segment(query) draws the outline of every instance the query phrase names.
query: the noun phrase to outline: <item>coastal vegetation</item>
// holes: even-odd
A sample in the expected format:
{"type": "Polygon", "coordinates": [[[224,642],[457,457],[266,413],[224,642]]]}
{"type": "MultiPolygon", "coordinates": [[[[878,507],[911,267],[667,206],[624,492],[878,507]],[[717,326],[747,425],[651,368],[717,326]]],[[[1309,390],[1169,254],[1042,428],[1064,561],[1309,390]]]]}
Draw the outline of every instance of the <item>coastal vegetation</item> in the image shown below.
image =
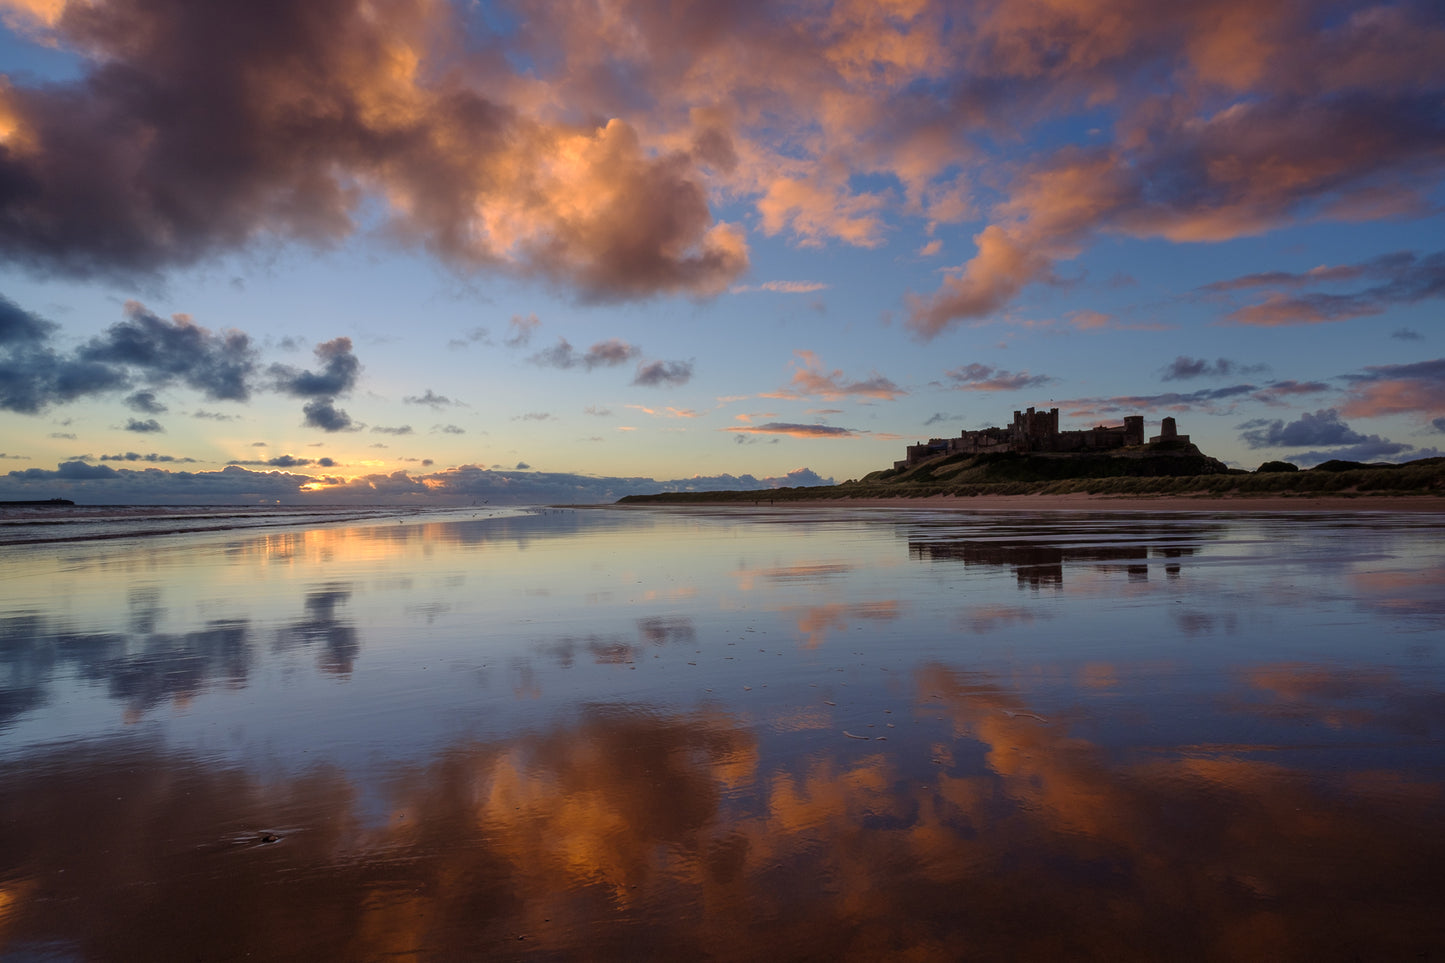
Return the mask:
{"type": "Polygon", "coordinates": [[[1328,461],[1305,471],[1287,462],[1267,462],[1254,472],[1229,468],[1186,444],[1172,450],[1152,445],[1106,453],[1074,455],[1030,453],[962,454],[934,459],[912,467],[881,470],[834,486],[771,489],[747,492],[672,492],[622,498],[621,503],[739,502],[928,497],[932,496],[1069,495],[1208,497],[1291,496],[1367,497],[1373,495],[1445,497],[1445,457],[1432,457],[1399,464],[1328,461]]]}

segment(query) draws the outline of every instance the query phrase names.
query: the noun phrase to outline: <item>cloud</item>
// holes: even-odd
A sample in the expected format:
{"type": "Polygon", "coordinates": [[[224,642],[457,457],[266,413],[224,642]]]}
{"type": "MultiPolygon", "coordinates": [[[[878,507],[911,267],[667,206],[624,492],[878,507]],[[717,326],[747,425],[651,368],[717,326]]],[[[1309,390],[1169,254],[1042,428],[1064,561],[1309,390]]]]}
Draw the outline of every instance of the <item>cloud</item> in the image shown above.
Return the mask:
{"type": "Polygon", "coordinates": [[[314,352],[322,369],[318,371],[301,370],[288,365],[274,364],[268,369],[274,388],[284,393],[303,398],[331,398],[349,392],[355,385],[361,366],[353,352],[350,337],[339,337],[317,345],[314,352]]]}
{"type": "Polygon", "coordinates": [[[246,460],[234,459],[227,462],[228,465],[239,466],[264,466],[284,468],[296,468],[309,466],[315,464],[324,467],[331,467],[336,464],[331,458],[312,459],[295,457],[288,453],[265,460],[246,460]]]}
{"type": "Polygon", "coordinates": [[[809,281],[769,281],[758,285],[736,285],[730,288],[730,293],[770,292],[795,294],[810,293],[828,289],[831,285],[823,282],[809,281]]]}
{"type": "Polygon", "coordinates": [[[1057,405],[1075,417],[1087,417],[1099,414],[1164,410],[1181,411],[1200,410],[1213,413],[1226,409],[1215,403],[1236,400],[1245,395],[1251,395],[1259,389],[1253,384],[1239,384],[1187,393],[1172,392],[1149,395],[1128,395],[1100,398],[1084,398],[1059,401],[1057,405]]]}
{"type": "Polygon", "coordinates": [[[1367,437],[1354,431],[1342,420],[1337,409],[1324,409],[1311,413],[1305,412],[1295,421],[1287,424],[1282,420],[1255,419],[1241,424],[1241,439],[1251,448],[1282,447],[1299,447],[1358,444],[1371,441],[1380,441],[1376,436],[1367,437]]]}
{"type": "Polygon", "coordinates": [[[1424,340],[1424,336],[1417,331],[1406,327],[1402,327],[1391,332],[1390,337],[1397,340],[1408,341],[1415,341],[1424,340]]]}
{"type": "Polygon", "coordinates": [[[1350,384],[1341,412],[1349,417],[1369,417],[1400,413],[1420,413],[1429,417],[1445,411],[1445,358],[1406,364],[1365,367],[1363,372],[1344,376],[1350,384]]]}
{"type": "Polygon", "coordinates": [[[1241,423],[1241,439],[1251,448],[1281,447],[1300,448],[1315,446],[1334,446],[1324,450],[1319,449],[1289,454],[1289,460],[1304,466],[1312,466],[1331,459],[1358,461],[1411,459],[1437,456],[1441,453],[1434,448],[1422,449],[1408,443],[1396,442],[1378,435],[1364,435],[1350,428],[1336,409],[1326,409],[1304,414],[1294,422],[1257,419],[1241,423]]]}
{"type": "Polygon", "coordinates": [[[320,398],[307,402],[303,407],[304,425],[331,433],[345,431],[360,430],[361,426],[356,424],[344,410],[335,407],[334,400],[329,398],[320,398]]]}
{"type": "Polygon", "coordinates": [[[509,335],[504,342],[508,347],[522,347],[529,343],[534,332],[540,327],[541,323],[534,313],[526,316],[516,315],[509,320],[509,335]]]}
{"type": "Polygon", "coordinates": [[[141,391],[134,393],[126,398],[124,402],[129,408],[140,413],[149,414],[157,414],[166,412],[169,408],[157,400],[153,391],[141,391]]]}
{"type": "Polygon", "coordinates": [[[615,117],[600,126],[566,123],[500,100],[515,85],[481,57],[470,68],[440,69],[466,31],[450,4],[329,0],[262,11],[244,0],[219,0],[204,14],[183,4],[112,3],[52,18],[46,39],[86,54],[84,74],[76,80],[0,89],[0,112],[8,118],[0,257],[67,276],[131,277],[194,263],[274,238],[333,245],[358,230],[362,204],[375,198],[390,238],[423,247],[459,269],[497,270],[556,281],[596,299],[718,293],[748,268],[747,246],[738,230],[711,217],[702,173],[686,150],[650,150],[632,125],[615,117]]]}
{"type": "Polygon", "coordinates": [[[176,314],[168,321],[150,312],[140,302],[130,301],[124,305],[125,320],[114,325],[79,349],[75,357],[81,362],[135,370],[140,377],[159,385],[178,379],[213,400],[247,400],[250,395],[249,379],[255,369],[256,355],[248,336],[238,330],[215,334],[195,324],[189,315],[176,314]]]}
{"type": "Polygon", "coordinates": [[[1302,466],[1309,467],[1331,460],[1359,461],[1363,462],[1378,461],[1398,462],[1430,457],[1439,457],[1444,453],[1434,448],[1421,449],[1406,443],[1395,442],[1372,434],[1366,441],[1355,445],[1326,450],[1315,450],[1290,454],[1290,460],[1302,466]]]}
{"type": "Polygon", "coordinates": [[[198,419],[220,421],[222,422],[239,420],[239,416],[228,414],[203,410],[198,410],[193,412],[191,417],[198,419]]]}
{"type": "MultiPolygon", "coordinates": [[[[287,504],[318,502],[330,504],[470,504],[479,496],[494,504],[607,503],[629,494],[706,490],[753,490],[835,483],[808,468],[800,468],[778,477],[718,475],[659,480],[645,477],[620,477],[538,472],[521,462],[516,469],[493,470],[471,465],[414,476],[404,471],[361,476],[347,480],[276,470],[260,472],[234,463],[216,472],[188,472],[151,468],[140,471],[71,461],[52,469],[25,469],[0,475],[0,499],[64,496],[112,504],[220,504],[255,498],[277,499],[287,504]],[[317,492],[302,489],[314,483],[326,486],[317,492]]],[[[331,467],[331,459],[317,459],[316,466],[331,467]]],[[[306,459],[292,459],[299,468],[306,459]]]]}
{"type": "Polygon", "coordinates": [[[134,418],[130,418],[124,426],[124,430],[139,433],[162,433],[165,429],[154,419],[147,419],[143,421],[134,418]]]}
{"type": "Polygon", "coordinates": [[[567,340],[559,337],[557,344],[533,355],[529,360],[536,365],[561,369],[581,367],[588,371],[601,367],[613,367],[624,364],[640,354],[639,348],[615,338],[593,344],[584,354],[578,354],[567,340]]]}
{"type": "MultiPolygon", "coordinates": [[[[1239,324],[1265,327],[1342,321],[1384,313],[1392,306],[1445,297],[1445,251],[1423,256],[1410,252],[1396,252],[1362,264],[1317,269],[1301,274],[1274,272],[1249,276],[1210,286],[1213,291],[1258,287],[1276,288],[1261,302],[1239,308],[1227,315],[1226,320],[1239,324]],[[1358,280],[1374,280],[1378,283],[1354,292],[1338,293],[1315,291],[1302,294],[1288,294],[1284,291],[1358,280]]],[[[1410,338],[1409,329],[1401,329],[1391,336],[1410,338]]]]}
{"type": "Polygon", "coordinates": [[[543,421],[554,420],[554,416],[550,413],[546,412],[529,412],[515,417],[511,420],[518,421],[543,421]]]}
{"type": "Polygon", "coordinates": [[[973,363],[945,373],[945,377],[953,383],[953,387],[958,390],[981,391],[1009,391],[1041,386],[1059,380],[1050,376],[1042,375],[1031,375],[1027,372],[1010,372],[977,363],[973,363]]]}
{"type": "Polygon", "coordinates": [[[449,397],[435,394],[430,388],[422,396],[403,396],[402,401],[407,404],[425,405],[438,409],[449,406],[465,406],[462,402],[451,399],[449,397]]]}
{"type": "Polygon", "coordinates": [[[465,434],[466,430],[459,426],[452,424],[446,424],[448,425],[436,426],[433,430],[446,434],[458,435],[465,434]]]}
{"type": "Polygon", "coordinates": [[[198,459],[159,454],[154,452],[143,454],[132,452],[126,452],[110,455],[101,455],[98,460],[102,462],[108,461],[127,462],[162,463],[196,463],[198,459]]]}
{"type": "Polygon", "coordinates": [[[684,361],[655,361],[647,363],[639,363],[632,385],[648,387],[674,387],[686,384],[693,376],[693,363],[684,361]]]}
{"type": "Polygon", "coordinates": [[[765,424],[729,427],[721,430],[742,435],[783,435],[800,438],[831,438],[856,437],[867,433],[850,429],[817,424],[801,424],[770,422],[765,424]]]}
{"type": "Polygon", "coordinates": [[[1206,376],[1227,376],[1237,373],[1253,373],[1263,370],[1266,366],[1261,365],[1241,366],[1237,363],[1228,359],[1220,358],[1213,362],[1200,358],[1192,358],[1181,355],[1162,369],[1161,380],[1186,380],[1206,376]]]}
{"type": "Polygon", "coordinates": [[[391,426],[381,426],[377,425],[369,429],[374,433],[379,433],[397,436],[408,435],[413,434],[413,429],[411,425],[391,426]]]}
{"type": "Polygon", "coordinates": [[[1284,403],[1283,399],[1296,396],[1317,394],[1336,390],[1332,386],[1322,382],[1299,382],[1292,380],[1284,380],[1270,383],[1254,393],[1253,398],[1266,404],[1277,405],[1284,403]]]}
{"type": "Polygon", "coordinates": [[[169,321],[157,317],[135,301],[125,303],[125,318],[68,355],[57,352],[49,342],[57,327],[0,297],[0,408],[31,414],[57,404],[128,388],[136,378],[157,386],[179,381],[216,400],[244,400],[250,396],[248,380],[255,367],[255,353],[246,334],[233,331],[218,335],[196,325],[187,315],[177,314],[169,321]]]}
{"type": "Polygon", "coordinates": [[[459,338],[450,339],[447,343],[448,348],[455,349],[462,349],[476,343],[491,344],[488,328],[478,326],[467,331],[459,338]]]}
{"type": "Polygon", "coordinates": [[[789,387],[762,394],[760,397],[795,400],[814,397],[835,401],[851,397],[880,400],[893,400],[908,393],[890,380],[874,372],[869,378],[862,380],[847,380],[840,369],[826,373],[818,356],[812,351],[802,350],[794,353],[799,360],[793,363],[794,373],[789,387]]]}

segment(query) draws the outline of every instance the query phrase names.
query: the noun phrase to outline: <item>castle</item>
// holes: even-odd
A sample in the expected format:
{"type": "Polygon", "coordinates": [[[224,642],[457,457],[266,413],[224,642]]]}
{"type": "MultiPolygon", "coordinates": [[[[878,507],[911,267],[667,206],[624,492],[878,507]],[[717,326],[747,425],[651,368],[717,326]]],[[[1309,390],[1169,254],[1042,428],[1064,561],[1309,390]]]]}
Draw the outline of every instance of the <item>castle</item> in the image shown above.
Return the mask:
{"type": "MultiPolygon", "coordinates": [[[[1125,416],[1123,426],[1098,426],[1090,429],[1061,432],[1058,427],[1058,408],[1045,412],[1029,407],[1025,412],[1014,411],[1012,424],[1007,428],[992,427],[976,431],[963,431],[958,438],[934,439],[907,447],[905,460],[894,463],[895,469],[907,468],[938,456],[962,453],[973,454],[997,452],[1028,452],[1078,453],[1144,445],[1144,417],[1137,415],[1125,416]]],[[[1162,423],[1160,435],[1148,439],[1151,444],[1169,441],[1189,444],[1189,435],[1178,435],[1174,417],[1165,417],[1162,423]]]]}

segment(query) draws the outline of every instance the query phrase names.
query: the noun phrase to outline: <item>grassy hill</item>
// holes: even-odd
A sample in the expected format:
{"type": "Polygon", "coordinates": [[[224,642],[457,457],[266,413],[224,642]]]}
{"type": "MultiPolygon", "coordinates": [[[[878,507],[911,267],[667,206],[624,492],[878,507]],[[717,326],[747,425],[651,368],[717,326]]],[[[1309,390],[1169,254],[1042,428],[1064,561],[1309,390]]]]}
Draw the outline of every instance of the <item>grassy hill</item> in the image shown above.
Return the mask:
{"type": "Polygon", "coordinates": [[[1189,444],[1165,443],[1106,452],[1071,455],[1053,453],[957,455],[936,458],[908,468],[880,470],[835,486],[773,489],[748,492],[688,492],[624,497],[620,503],[754,502],[765,498],[773,501],[901,497],[1056,494],[1216,496],[1284,495],[1311,496],[1421,495],[1445,497],[1445,458],[1428,458],[1398,465],[1332,461],[1306,471],[1284,462],[1267,462],[1254,472],[1232,469],[1189,444]]]}

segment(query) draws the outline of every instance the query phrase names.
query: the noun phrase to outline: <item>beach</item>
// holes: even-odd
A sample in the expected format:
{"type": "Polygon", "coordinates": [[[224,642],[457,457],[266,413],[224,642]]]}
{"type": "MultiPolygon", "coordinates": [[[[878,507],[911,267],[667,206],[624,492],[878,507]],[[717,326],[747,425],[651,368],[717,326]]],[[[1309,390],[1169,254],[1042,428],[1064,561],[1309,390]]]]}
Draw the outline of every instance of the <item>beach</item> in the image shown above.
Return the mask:
{"type": "Polygon", "coordinates": [[[939,501],[468,511],[317,518],[275,512],[249,526],[197,532],[152,521],[115,538],[16,542],[0,554],[0,957],[22,959],[893,959],[1426,959],[1445,948],[1440,869],[1445,854],[1445,518],[1373,499],[1331,504],[1150,503],[1028,499],[939,501]]]}
{"type": "MultiPolygon", "coordinates": [[[[791,506],[810,508],[830,506],[863,509],[898,509],[1031,512],[1042,511],[1102,511],[1184,512],[1201,511],[1258,512],[1303,511],[1308,512],[1335,512],[1445,513],[1445,497],[1370,495],[1346,496],[1116,496],[1081,494],[1050,495],[968,496],[934,495],[919,497],[811,498],[791,496],[785,499],[770,499],[764,494],[753,502],[776,508],[791,506]]],[[[621,507],[656,508],[668,503],[636,503],[621,507]]],[[[713,503],[720,505],[746,504],[735,499],[713,503]]],[[[688,504],[708,504],[701,500],[688,504]]]]}

